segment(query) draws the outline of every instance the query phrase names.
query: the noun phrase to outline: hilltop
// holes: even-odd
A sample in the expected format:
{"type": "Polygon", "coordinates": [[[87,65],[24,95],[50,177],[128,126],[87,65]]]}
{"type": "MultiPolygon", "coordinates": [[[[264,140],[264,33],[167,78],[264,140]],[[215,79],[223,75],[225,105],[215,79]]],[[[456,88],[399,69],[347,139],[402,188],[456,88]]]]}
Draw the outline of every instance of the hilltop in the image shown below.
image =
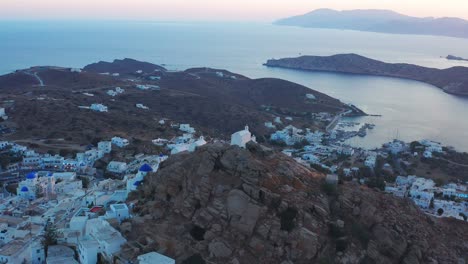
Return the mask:
{"type": "Polygon", "coordinates": [[[204,68],[189,69],[185,71],[171,72],[157,65],[126,59],[87,65],[83,70],[58,67],[35,67],[0,76],[0,100],[11,118],[3,124],[16,129],[16,133],[4,136],[8,140],[24,140],[37,143],[37,140],[59,141],[60,144],[76,145],[86,144],[117,135],[139,142],[149,142],[153,139],[163,136],[167,138],[173,136],[175,131],[170,124],[189,123],[196,128],[199,133],[227,140],[232,133],[241,129],[247,124],[259,138],[269,133],[264,123],[272,120],[277,116],[282,117],[289,116],[295,119],[288,122],[297,126],[306,125],[320,129],[323,125],[310,123],[312,113],[325,112],[334,114],[351,108],[338,100],[303,86],[283,80],[267,78],[263,79],[252,79],[223,70],[204,68]],[[79,108],[79,106],[89,106],[94,103],[99,103],[108,107],[108,112],[98,112],[79,108]],[[113,97],[107,94],[108,90],[114,90],[118,86],[126,91],[113,97]],[[149,85],[152,89],[137,89],[138,85],[149,85]],[[143,104],[150,109],[138,109],[135,104],[143,104]],[[316,100],[307,99],[306,94],[313,94],[316,100]],[[164,125],[158,124],[161,119],[168,120],[164,125]]]}
{"type": "Polygon", "coordinates": [[[468,67],[454,67],[446,69],[441,69],[429,68],[411,64],[399,63],[387,63],[355,54],[339,54],[331,56],[304,56],[293,58],[273,59],[268,61],[265,65],[269,67],[276,67],[312,71],[320,71],[371,75],[402,78],[420,81],[430,84],[442,89],[445,92],[458,95],[468,95],[468,67]]]}
{"type": "Polygon", "coordinates": [[[428,17],[422,18],[407,16],[388,10],[352,10],[338,11],[330,9],[318,9],[303,15],[286,18],[276,21],[275,24],[280,25],[295,26],[315,28],[321,28],[342,29],[384,33],[399,34],[436,35],[463,38],[468,38],[468,21],[458,18],[447,17],[439,18],[428,17]]]}
{"type": "Polygon", "coordinates": [[[349,182],[336,186],[324,183],[325,175],[305,167],[285,155],[251,142],[246,149],[220,144],[210,144],[200,148],[196,152],[174,155],[162,164],[159,172],[147,176],[138,190],[130,195],[129,201],[135,201],[134,218],[120,226],[120,230],[129,242],[120,253],[127,259],[145,252],[156,251],[174,258],[179,263],[408,263],[454,263],[467,258],[468,225],[461,221],[434,218],[424,214],[409,200],[396,198],[390,195],[349,182]]]}

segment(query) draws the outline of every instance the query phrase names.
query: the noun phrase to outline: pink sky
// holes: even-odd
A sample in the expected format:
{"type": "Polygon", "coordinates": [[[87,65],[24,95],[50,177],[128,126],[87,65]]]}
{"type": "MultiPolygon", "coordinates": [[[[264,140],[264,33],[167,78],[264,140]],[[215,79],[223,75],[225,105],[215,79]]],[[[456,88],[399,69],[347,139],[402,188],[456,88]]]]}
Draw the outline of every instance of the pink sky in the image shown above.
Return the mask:
{"type": "Polygon", "coordinates": [[[74,0],[0,0],[0,19],[115,19],[160,20],[231,20],[254,21],[269,21],[288,16],[305,13],[318,8],[330,8],[342,10],[349,9],[390,9],[404,14],[416,16],[452,16],[468,19],[468,0],[74,0]]]}

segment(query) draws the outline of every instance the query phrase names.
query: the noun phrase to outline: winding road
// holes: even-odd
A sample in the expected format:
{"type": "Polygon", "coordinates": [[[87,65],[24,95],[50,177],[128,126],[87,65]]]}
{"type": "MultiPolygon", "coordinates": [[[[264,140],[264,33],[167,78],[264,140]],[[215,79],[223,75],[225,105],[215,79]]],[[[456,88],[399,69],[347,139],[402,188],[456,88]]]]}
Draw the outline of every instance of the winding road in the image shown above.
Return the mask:
{"type": "Polygon", "coordinates": [[[24,71],[24,73],[33,77],[37,79],[36,80],[40,83],[39,84],[40,87],[44,87],[45,85],[43,81],[39,76],[37,73],[38,72],[31,72],[33,73],[26,71],[24,71]]]}

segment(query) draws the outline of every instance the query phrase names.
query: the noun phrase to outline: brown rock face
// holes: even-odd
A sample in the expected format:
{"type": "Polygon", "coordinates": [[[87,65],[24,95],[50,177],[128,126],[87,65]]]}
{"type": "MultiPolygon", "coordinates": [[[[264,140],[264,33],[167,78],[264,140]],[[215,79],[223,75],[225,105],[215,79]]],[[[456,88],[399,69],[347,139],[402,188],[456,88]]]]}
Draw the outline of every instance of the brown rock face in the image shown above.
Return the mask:
{"type": "Polygon", "coordinates": [[[451,263],[465,257],[463,242],[467,234],[466,223],[458,222],[431,221],[408,202],[350,184],[340,185],[336,195],[328,197],[321,189],[324,176],[304,167],[286,156],[255,144],[248,144],[247,150],[219,144],[203,146],[194,153],[174,155],[164,163],[156,174],[147,176],[143,185],[133,196],[138,196],[140,202],[135,208],[131,226],[125,225],[125,234],[130,243],[122,252],[127,259],[148,251],[157,251],[175,258],[180,263],[374,263],[378,261],[385,263],[426,263],[433,260],[442,263],[451,263]],[[454,242],[449,245],[448,238],[451,234],[448,226],[461,233],[453,237],[454,242]],[[440,245],[436,245],[430,237],[438,232],[445,232],[438,235],[440,245]],[[400,220],[395,212],[399,210],[407,213],[400,220]]]}

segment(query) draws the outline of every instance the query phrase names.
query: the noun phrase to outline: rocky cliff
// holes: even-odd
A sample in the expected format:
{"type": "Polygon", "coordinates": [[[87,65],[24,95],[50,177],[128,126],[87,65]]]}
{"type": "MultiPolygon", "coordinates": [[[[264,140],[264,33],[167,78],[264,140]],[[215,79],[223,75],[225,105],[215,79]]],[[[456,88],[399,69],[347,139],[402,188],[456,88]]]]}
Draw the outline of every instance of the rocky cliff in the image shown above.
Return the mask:
{"type": "Polygon", "coordinates": [[[275,67],[313,71],[320,71],[371,75],[402,78],[420,81],[433,85],[442,89],[448,93],[459,95],[468,95],[468,67],[454,67],[446,69],[441,69],[429,68],[416,65],[400,63],[387,63],[371,59],[355,54],[339,54],[331,56],[305,56],[294,58],[273,59],[268,61],[265,65],[271,67],[275,67]]]}
{"type": "Polygon", "coordinates": [[[456,263],[467,258],[468,240],[468,225],[463,222],[429,218],[409,201],[392,197],[380,192],[349,183],[334,187],[324,184],[324,176],[297,163],[290,158],[257,144],[249,143],[246,150],[237,147],[218,144],[204,146],[194,153],[175,155],[165,162],[157,173],[147,176],[137,192],[132,193],[130,200],[138,201],[134,209],[135,218],[119,227],[129,241],[122,252],[122,257],[129,260],[139,254],[154,250],[175,258],[178,263],[404,263],[456,263]]]}

